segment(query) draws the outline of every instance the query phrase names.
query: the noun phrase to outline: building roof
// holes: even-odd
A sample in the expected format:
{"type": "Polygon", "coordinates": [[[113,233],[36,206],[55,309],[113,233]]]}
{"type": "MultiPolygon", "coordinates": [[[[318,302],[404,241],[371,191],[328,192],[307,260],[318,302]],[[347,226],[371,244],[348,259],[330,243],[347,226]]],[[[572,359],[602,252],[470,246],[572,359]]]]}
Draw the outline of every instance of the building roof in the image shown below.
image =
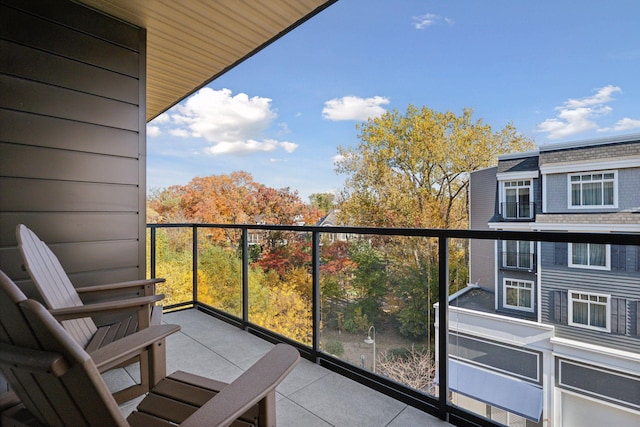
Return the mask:
{"type": "Polygon", "coordinates": [[[146,117],[148,121],[154,118],[291,30],[338,0],[226,0],[206,1],[186,0],[178,2],[174,0],[79,0],[87,6],[147,30],[147,79],[146,83],[147,101],[146,117]]]}

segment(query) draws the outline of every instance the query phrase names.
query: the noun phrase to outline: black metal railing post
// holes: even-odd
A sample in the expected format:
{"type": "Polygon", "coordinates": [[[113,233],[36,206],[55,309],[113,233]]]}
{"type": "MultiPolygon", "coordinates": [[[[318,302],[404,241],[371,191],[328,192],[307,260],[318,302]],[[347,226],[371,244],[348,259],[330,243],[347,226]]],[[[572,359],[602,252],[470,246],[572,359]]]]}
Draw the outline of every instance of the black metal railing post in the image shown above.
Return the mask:
{"type": "Polygon", "coordinates": [[[248,318],[249,308],[249,273],[248,228],[244,227],[242,229],[242,319],[243,325],[245,328],[249,320],[248,318]]]}
{"type": "Polygon", "coordinates": [[[438,275],[439,297],[439,301],[438,320],[439,324],[438,333],[438,373],[439,379],[438,388],[439,392],[438,401],[438,406],[439,418],[446,421],[448,420],[448,343],[449,330],[448,317],[448,300],[449,294],[448,290],[449,284],[448,253],[448,238],[444,236],[438,237],[439,259],[438,275]]]}
{"type": "Polygon", "coordinates": [[[155,279],[156,275],[156,227],[150,227],[150,277],[155,279]]]}
{"type": "Polygon", "coordinates": [[[312,349],[315,354],[313,359],[317,359],[317,355],[320,350],[320,337],[321,315],[321,300],[319,268],[320,238],[318,231],[313,231],[312,234],[312,329],[312,349]]]}
{"type": "Polygon", "coordinates": [[[198,304],[198,227],[195,223],[192,227],[192,296],[194,304],[198,304]]]}

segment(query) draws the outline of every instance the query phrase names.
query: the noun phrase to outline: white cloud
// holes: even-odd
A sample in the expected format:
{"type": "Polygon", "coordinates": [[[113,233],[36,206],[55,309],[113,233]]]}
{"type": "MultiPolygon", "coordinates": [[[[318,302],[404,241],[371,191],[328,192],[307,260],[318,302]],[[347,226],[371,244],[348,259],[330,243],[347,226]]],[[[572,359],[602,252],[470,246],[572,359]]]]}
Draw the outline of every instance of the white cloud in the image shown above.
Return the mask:
{"type": "Polygon", "coordinates": [[[616,86],[609,85],[596,90],[598,91],[592,96],[579,99],[569,99],[561,106],[554,108],[558,112],[556,117],[545,120],[537,126],[537,132],[548,133],[548,139],[557,139],[574,135],[592,130],[606,130],[608,129],[601,129],[594,119],[610,114],[612,108],[606,104],[614,100],[613,94],[622,92],[620,88],[616,86]]]}
{"type": "Polygon", "coordinates": [[[165,113],[163,113],[155,118],[153,121],[157,124],[162,124],[169,123],[171,119],[169,114],[165,113]]]}
{"type": "Polygon", "coordinates": [[[577,100],[575,99],[570,99],[565,102],[565,106],[569,108],[577,108],[589,106],[595,106],[609,102],[615,99],[611,96],[615,93],[620,93],[622,92],[620,88],[616,86],[609,85],[602,88],[598,89],[596,94],[592,96],[577,100]]]}
{"type": "Polygon", "coordinates": [[[640,128],[640,120],[633,119],[629,118],[624,118],[615,123],[613,130],[620,131],[630,130],[640,128]]]}
{"type": "Polygon", "coordinates": [[[289,142],[281,142],[269,139],[262,141],[251,140],[241,141],[229,141],[219,142],[211,146],[204,149],[205,153],[216,155],[225,154],[248,154],[256,152],[272,152],[279,148],[281,148],[290,153],[294,151],[299,145],[289,142]]]}
{"type": "Polygon", "coordinates": [[[451,25],[454,23],[452,19],[446,17],[442,17],[436,14],[428,13],[426,14],[412,17],[413,25],[415,29],[421,30],[427,28],[436,24],[439,22],[444,21],[446,24],[451,25]]]}
{"type": "Polygon", "coordinates": [[[354,96],[345,96],[345,97],[333,99],[325,102],[325,106],[322,111],[323,118],[329,120],[335,121],[352,120],[365,121],[370,118],[375,118],[380,116],[387,111],[381,105],[389,104],[390,100],[385,97],[377,96],[369,98],[362,98],[354,96]]]}
{"type": "MultiPolygon", "coordinates": [[[[266,152],[282,149],[290,154],[299,146],[294,143],[266,139],[265,134],[277,116],[271,107],[271,99],[257,96],[251,97],[244,93],[233,95],[230,89],[215,90],[208,88],[203,88],[183,102],[153,121],[167,126],[171,135],[182,137],[202,138],[211,143],[210,147],[205,148],[204,152],[211,154],[247,154],[255,152],[266,152]]],[[[279,127],[282,133],[289,132],[286,123],[279,123],[279,127]]]]}
{"type": "Polygon", "coordinates": [[[335,155],[332,159],[334,164],[335,165],[339,164],[345,160],[345,156],[340,154],[337,154],[339,155],[335,155]]]}
{"type": "Polygon", "coordinates": [[[162,133],[159,127],[157,126],[155,126],[147,125],[147,136],[152,137],[156,137],[162,134],[162,133]]]}
{"type": "Polygon", "coordinates": [[[192,135],[185,129],[180,128],[176,128],[174,129],[170,129],[169,133],[174,136],[185,138],[186,138],[192,135]]]}

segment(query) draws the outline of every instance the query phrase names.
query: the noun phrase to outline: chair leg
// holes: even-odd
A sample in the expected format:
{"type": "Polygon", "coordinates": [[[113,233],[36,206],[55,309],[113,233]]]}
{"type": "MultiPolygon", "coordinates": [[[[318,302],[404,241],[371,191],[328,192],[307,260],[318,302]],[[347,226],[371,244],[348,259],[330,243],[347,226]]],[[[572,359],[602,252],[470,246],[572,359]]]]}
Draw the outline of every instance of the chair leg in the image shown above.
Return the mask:
{"type": "Polygon", "coordinates": [[[156,384],[166,376],[166,343],[164,339],[155,343],[154,343],[148,354],[148,373],[149,389],[153,388],[156,384]]]}
{"type": "Polygon", "coordinates": [[[258,427],[276,427],[276,400],[275,391],[272,391],[265,396],[259,403],[258,406],[259,410],[258,427]]]}

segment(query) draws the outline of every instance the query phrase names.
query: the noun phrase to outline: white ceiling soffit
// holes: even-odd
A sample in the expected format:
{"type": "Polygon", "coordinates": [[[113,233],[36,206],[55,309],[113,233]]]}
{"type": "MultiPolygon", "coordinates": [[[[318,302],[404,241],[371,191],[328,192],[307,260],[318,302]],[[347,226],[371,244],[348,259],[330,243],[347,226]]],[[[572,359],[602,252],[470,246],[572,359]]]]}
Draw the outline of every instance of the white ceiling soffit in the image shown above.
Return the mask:
{"type": "Polygon", "coordinates": [[[147,30],[147,121],[151,120],[203,86],[332,4],[338,0],[106,0],[79,0],[91,7],[147,30]]]}

